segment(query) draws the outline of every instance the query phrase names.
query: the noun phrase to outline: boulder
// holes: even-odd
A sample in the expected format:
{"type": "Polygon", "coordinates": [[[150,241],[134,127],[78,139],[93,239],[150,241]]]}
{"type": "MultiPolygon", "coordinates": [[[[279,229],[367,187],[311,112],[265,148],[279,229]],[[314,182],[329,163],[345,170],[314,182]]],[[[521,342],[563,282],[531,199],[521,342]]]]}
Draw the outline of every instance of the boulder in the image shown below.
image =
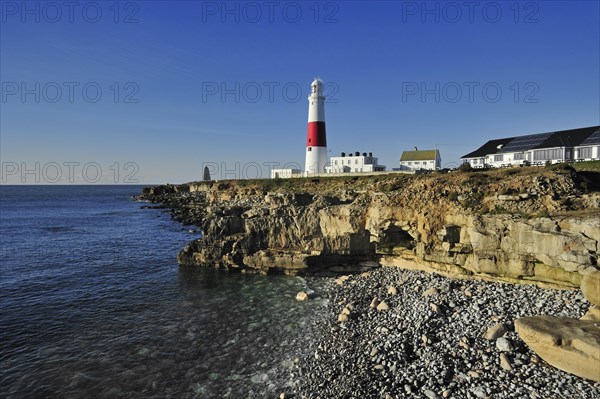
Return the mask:
{"type": "Polygon", "coordinates": [[[499,323],[491,327],[484,333],[483,338],[488,340],[493,341],[504,335],[508,330],[508,326],[504,323],[499,323]]]}
{"type": "Polygon", "coordinates": [[[541,316],[526,317],[515,320],[515,329],[524,342],[538,355],[552,366],[581,377],[595,381],[600,381],[600,327],[597,322],[586,320],[579,320],[563,317],[541,316]]]}
{"type": "Polygon", "coordinates": [[[586,299],[593,304],[600,307],[600,271],[595,271],[588,274],[583,277],[581,283],[581,289],[586,299]]]}
{"type": "Polygon", "coordinates": [[[297,301],[305,301],[309,298],[308,293],[304,291],[301,291],[297,293],[296,298],[297,301]]]}
{"type": "Polygon", "coordinates": [[[397,288],[393,286],[389,286],[387,291],[389,295],[397,295],[397,288]]]}
{"type": "Polygon", "coordinates": [[[376,308],[378,312],[385,311],[389,310],[389,305],[384,301],[383,301],[379,303],[376,308]]]}

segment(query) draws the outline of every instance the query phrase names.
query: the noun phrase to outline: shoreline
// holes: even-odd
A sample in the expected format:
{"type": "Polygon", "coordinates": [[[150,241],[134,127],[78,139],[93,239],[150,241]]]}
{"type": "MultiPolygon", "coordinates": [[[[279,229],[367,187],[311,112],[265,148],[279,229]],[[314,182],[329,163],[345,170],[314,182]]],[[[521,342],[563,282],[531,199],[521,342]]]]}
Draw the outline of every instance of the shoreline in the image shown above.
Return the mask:
{"type": "MultiPolygon", "coordinates": [[[[289,393],[294,397],[395,398],[406,397],[449,398],[527,397],[540,398],[592,398],[600,389],[600,273],[597,262],[599,236],[600,186],[584,175],[565,167],[556,169],[491,171],[406,177],[316,179],[301,181],[238,181],[193,183],[177,186],[145,187],[140,197],[168,209],[175,220],[198,228],[204,238],[190,241],[177,256],[182,267],[207,267],[241,272],[314,276],[347,274],[327,282],[324,294],[329,304],[326,322],[314,332],[317,340],[312,355],[298,360],[290,372],[289,393]]],[[[310,299],[310,294],[298,293],[298,301],[310,299]]]]}

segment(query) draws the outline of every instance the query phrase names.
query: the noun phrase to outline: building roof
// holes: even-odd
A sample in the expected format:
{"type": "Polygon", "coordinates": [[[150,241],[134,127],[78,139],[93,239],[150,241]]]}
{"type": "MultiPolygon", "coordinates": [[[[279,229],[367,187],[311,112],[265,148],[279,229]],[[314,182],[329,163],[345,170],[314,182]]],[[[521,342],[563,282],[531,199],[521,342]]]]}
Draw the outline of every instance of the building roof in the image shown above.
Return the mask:
{"type": "Polygon", "coordinates": [[[590,137],[596,131],[600,130],[600,126],[595,126],[591,127],[570,130],[562,132],[558,132],[554,134],[547,140],[543,143],[543,147],[539,148],[562,147],[572,147],[580,145],[584,141],[590,137]]]}
{"type": "Polygon", "coordinates": [[[489,141],[482,146],[476,150],[463,156],[462,158],[477,158],[484,157],[489,154],[494,154],[498,152],[501,148],[514,139],[512,136],[511,138],[497,139],[489,141]]]}
{"type": "Polygon", "coordinates": [[[579,144],[583,146],[588,145],[600,145],[600,128],[598,128],[595,132],[582,142],[579,144]]]}
{"type": "Polygon", "coordinates": [[[476,158],[497,153],[503,153],[525,151],[536,149],[563,147],[572,147],[582,145],[592,145],[600,143],[600,126],[593,126],[583,128],[521,136],[502,139],[490,140],[478,149],[461,157],[462,158],[476,158]]]}
{"type": "Polygon", "coordinates": [[[436,160],[439,152],[436,148],[435,150],[427,150],[407,151],[403,151],[400,161],[415,161],[432,160],[436,160]]]}

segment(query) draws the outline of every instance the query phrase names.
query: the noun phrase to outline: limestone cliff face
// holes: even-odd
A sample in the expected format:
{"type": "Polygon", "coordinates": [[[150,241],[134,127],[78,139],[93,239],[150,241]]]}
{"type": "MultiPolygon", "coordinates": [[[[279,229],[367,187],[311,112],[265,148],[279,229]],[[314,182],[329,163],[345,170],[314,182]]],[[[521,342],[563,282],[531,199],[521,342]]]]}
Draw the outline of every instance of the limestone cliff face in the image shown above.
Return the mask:
{"type": "Polygon", "coordinates": [[[453,275],[474,276],[512,281],[529,281],[561,286],[579,286],[582,276],[598,268],[598,243],[600,239],[600,195],[597,191],[595,175],[579,174],[569,169],[550,171],[538,168],[517,170],[413,176],[392,176],[307,180],[202,183],[146,188],[142,197],[172,207],[175,218],[200,227],[203,237],[188,243],[178,256],[179,264],[294,274],[361,269],[381,265],[423,268],[453,275]]]}

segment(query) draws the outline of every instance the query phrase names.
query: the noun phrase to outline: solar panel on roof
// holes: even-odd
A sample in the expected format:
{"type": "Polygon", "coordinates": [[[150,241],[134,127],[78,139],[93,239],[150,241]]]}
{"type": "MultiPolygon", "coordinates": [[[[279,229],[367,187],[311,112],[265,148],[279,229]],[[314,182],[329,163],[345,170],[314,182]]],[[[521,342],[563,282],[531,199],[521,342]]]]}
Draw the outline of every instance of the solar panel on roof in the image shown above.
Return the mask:
{"type": "Polygon", "coordinates": [[[553,133],[545,133],[539,134],[531,135],[516,137],[504,146],[499,152],[500,153],[514,152],[525,151],[529,150],[539,145],[545,141],[553,133]]]}
{"type": "Polygon", "coordinates": [[[590,145],[596,145],[600,144],[600,129],[596,131],[580,144],[581,146],[590,145]]]}

